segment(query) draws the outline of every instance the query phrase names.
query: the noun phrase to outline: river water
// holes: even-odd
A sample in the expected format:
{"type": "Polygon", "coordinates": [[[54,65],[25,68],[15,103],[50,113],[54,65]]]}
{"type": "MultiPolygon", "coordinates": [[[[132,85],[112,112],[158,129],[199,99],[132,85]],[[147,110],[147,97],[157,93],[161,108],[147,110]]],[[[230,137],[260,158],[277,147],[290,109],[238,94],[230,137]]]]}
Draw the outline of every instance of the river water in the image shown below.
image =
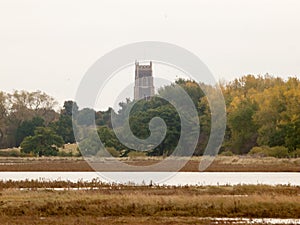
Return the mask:
{"type": "Polygon", "coordinates": [[[124,183],[147,184],[151,182],[163,185],[225,185],[248,184],[286,185],[295,185],[300,186],[300,173],[286,172],[178,172],[176,173],[164,172],[93,172],[0,172],[0,180],[23,180],[27,179],[42,180],[68,180],[76,183],[78,180],[89,181],[96,178],[102,181],[111,182],[124,183]]]}

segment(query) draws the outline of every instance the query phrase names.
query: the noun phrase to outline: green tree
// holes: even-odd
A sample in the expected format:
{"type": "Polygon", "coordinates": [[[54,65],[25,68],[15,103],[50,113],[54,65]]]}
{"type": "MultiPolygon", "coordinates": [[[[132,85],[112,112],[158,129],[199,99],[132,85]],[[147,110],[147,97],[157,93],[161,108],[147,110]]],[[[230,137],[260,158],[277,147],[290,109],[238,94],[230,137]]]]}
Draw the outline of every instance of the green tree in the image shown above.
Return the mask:
{"type": "Polygon", "coordinates": [[[71,117],[67,115],[61,114],[58,121],[54,122],[55,123],[50,124],[50,126],[57,134],[63,138],[65,144],[66,143],[74,143],[75,141],[74,133],[73,130],[72,117],[71,117]]]}
{"type": "Polygon", "coordinates": [[[0,148],[5,147],[5,136],[4,138],[5,133],[7,117],[7,107],[6,105],[7,101],[7,97],[5,93],[0,91],[0,148]]]}
{"type": "Polygon", "coordinates": [[[35,117],[31,120],[22,122],[20,126],[17,128],[16,135],[16,146],[19,146],[25,137],[29,136],[33,136],[34,134],[35,129],[38,127],[43,127],[44,125],[44,119],[40,117],[35,117]]]}
{"type": "Polygon", "coordinates": [[[70,100],[71,101],[66,101],[65,100],[63,109],[61,111],[58,121],[52,123],[50,126],[57,134],[61,136],[66,144],[69,143],[75,143],[75,138],[73,130],[72,116],[76,117],[78,113],[78,107],[76,103],[70,100]]]}
{"type": "Polygon", "coordinates": [[[93,131],[88,128],[82,128],[82,130],[81,130],[83,134],[78,143],[81,154],[86,157],[90,156],[94,156],[100,151],[103,149],[103,146],[100,141],[97,133],[93,131]]]}
{"type": "Polygon", "coordinates": [[[228,116],[228,125],[230,129],[231,135],[230,144],[230,148],[234,153],[243,154],[248,152],[256,145],[257,133],[257,128],[253,120],[253,116],[255,112],[256,105],[252,103],[247,100],[241,100],[239,102],[228,116]]]}
{"type": "Polygon", "coordinates": [[[200,98],[204,97],[204,93],[201,89],[199,85],[196,81],[190,80],[179,79],[175,81],[175,84],[177,84],[183,88],[190,97],[195,105],[196,108],[198,104],[200,98]]]}
{"type": "Polygon", "coordinates": [[[285,146],[290,150],[288,151],[293,151],[297,149],[298,147],[300,150],[300,117],[296,118],[295,119],[295,120],[290,121],[285,127],[285,146]]]}
{"type": "MultiPolygon", "coordinates": [[[[111,113],[115,111],[110,107],[109,106],[108,110],[104,111],[100,111],[96,112],[95,117],[95,121],[97,126],[106,126],[110,128],[112,128],[111,119],[111,113]]],[[[126,103],[121,102],[120,104],[119,104],[121,108],[126,107],[126,103]]]]}
{"type": "MultiPolygon", "coordinates": [[[[147,152],[150,155],[167,155],[171,154],[177,145],[180,135],[181,124],[179,116],[174,106],[170,103],[163,99],[159,97],[154,97],[149,100],[141,100],[137,102],[128,102],[128,104],[134,104],[129,116],[129,122],[130,128],[132,132],[137,138],[142,139],[147,139],[150,135],[149,124],[152,118],[157,117],[161,118],[165,123],[167,127],[166,135],[163,141],[152,151],[147,152]]],[[[121,118],[123,115],[123,110],[126,110],[127,106],[123,104],[122,107],[117,116],[121,118]]],[[[122,134],[126,140],[126,135],[130,135],[125,132],[122,132],[123,127],[121,125],[119,128],[122,134]]],[[[153,131],[155,134],[155,129],[153,131]]],[[[130,146],[130,143],[127,144],[130,146]]]]}
{"type": "Polygon", "coordinates": [[[119,151],[126,148],[122,145],[116,136],[113,130],[107,127],[108,126],[103,126],[98,129],[98,134],[101,141],[104,145],[106,147],[112,147],[119,151]]]}
{"type": "Polygon", "coordinates": [[[34,136],[29,136],[25,138],[21,144],[21,151],[25,153],[32,153],[38,156],[52,156],[57,155],[59,149],[58,148],[63,146],[64,142],[62,138],[54,132],[51,128],[39,127],[35,129],[34,136]]]}
{"type": "Polygon", "coordinates": [[[95,122],[95,117],[96,113],[93,109],[87,108],[83,108],[85,109],[80,110],[76,118],[76,123],[81,126],[90,126],[94,124],[95,122]]]}
{"type": "Polygon", "coordinates": [[[74,114],[75,116],[78,112],[78,107],[77,103],[71,100],[67,100],[69,101],[65,101],[63,107],[63,109],[61,113],[62,114],[66,115],[71,116],[74,114]]]}

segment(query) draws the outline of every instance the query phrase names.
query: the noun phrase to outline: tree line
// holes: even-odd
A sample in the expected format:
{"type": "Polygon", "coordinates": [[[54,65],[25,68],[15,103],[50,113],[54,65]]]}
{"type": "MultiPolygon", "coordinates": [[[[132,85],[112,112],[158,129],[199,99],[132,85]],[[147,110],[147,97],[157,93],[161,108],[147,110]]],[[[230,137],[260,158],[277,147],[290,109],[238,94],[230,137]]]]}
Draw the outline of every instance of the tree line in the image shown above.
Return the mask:
{"type": "MultiPolygon", "coordinates": [[[[213,93],[217,87],[201,84],[202,90],[195,81],[190,80],[178,79],[173,84],[160,88],[157,95],[148,100],[141,100],[137,102],[128,99],[124,102],[119,103],[120,109],[116,112],[111,108],[105,111],[97,111],[87,108],[79,109],[75,101],[66,101],[60,111],[55,110],[58,105],[53,98],[39,91],[34,92],[16,91],[12,94],[0,92],[0,148],[21,147],[24,152],[36,155],[57,155],[57,148],[66,143],[76,143],[73,132],[72,117],[75,118],[75,123],[83,129],[82,133],[88,134],[89,128],[96,124],[98,134],[88,135],[79,143],[81,151],[85,154],[90,155],[99,154],[99,144],[97,140],[98,135],[109,152],[115,156],[126,156],[133,150],[120,142],[112,129],[111,118],[112,112],[117,119],[122,117],[125,111],[132,106],[129,119],[130,129],[135,136],[141,139],[147,138],[150,134],[149,123],[152,118],[159,117],[163,119],[168,127],[164,140],[152,150],[146,151],[146,155],[170,155],[177,145],[180,136],[181,122],[178,113],[173,105],[158,95],[170,91],[172,86],[178,85],[183,88],[190,97],[196,108],[201,129],[194,155],[202,155],[210,135],[210,128],[211,114],[208,100],[203,91],[213,93]]],[[[247,75],[227,83],[219,83],[223,93],[226,106],[227,120],[225,136],[220,152],[239,154],[255,153],[256,154],[290,156],[296,152],[300,153],[300,80],[292,77],[286,80],[268,75],[262,76],[247,75]]],[[[122,129],[123,124],[119,124],[118,129],[122,129]]]]}

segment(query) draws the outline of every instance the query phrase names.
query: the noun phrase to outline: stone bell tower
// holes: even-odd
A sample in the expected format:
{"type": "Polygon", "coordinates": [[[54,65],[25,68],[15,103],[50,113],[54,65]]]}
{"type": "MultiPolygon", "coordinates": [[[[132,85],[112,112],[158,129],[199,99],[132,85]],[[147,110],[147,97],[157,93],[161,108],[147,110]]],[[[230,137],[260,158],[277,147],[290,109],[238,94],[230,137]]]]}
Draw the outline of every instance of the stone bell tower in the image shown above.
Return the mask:
{"type": "Polygon", "coordinates": [[[153,75],[152,67],[152,63],[150,60],[150,65],[140,65],[136,60],[135,65],[135,81],[134,94],[134,98],[135,100],[144,99],[148,99],[152,96],[154,95],[153,75]]]}

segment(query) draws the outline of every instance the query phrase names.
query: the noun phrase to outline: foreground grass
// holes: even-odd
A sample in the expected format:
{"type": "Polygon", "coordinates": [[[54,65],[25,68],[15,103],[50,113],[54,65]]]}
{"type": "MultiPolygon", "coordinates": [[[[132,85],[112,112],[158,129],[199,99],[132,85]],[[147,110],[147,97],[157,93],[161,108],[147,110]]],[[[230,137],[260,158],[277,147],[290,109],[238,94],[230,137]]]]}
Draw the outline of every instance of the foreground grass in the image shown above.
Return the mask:
{"type": "Polygon", "coordinates": [[[213,217],[281,218],[300,218],[300,187],[286,186],[248,185],[226,186],[187,186],[181,187],[118,185],[110,185],[95,181],[87,183],[80,182],[76,183],[64,182],[45,182],[29,181],[11,182],[0,182],[0,214],[1,224],[47,224],[140,224],[210,224],[212,221],[205,218],[213,217]],[[88,190],[74,190],[70,187],[89,187],[88,190]],[[52,188],[62,187],[67,188],[59,191],[52,188]],[[31,188],[20,190],[20,188],[31,188]]]}
{"type": "Polygon", "coordinates": [[[111,217],[126,216],[143,217],[147,216],[162,217],[245,217],[258,218],[262,217],[277,218],[300,218],[300,197],[292,196],[264,196],[260,195],[244,196],[219,196],[203,195],[199,196],[195,195],[146,195],[142,193],[120,194],[112,194],[96,191],[56,192],[42,191],[29,192],[11,191],[10,192],[4,191],[2,195],[0,215],[13,216],[37,216],[41,217],[58,216],[73,216],[77,217],[84,216],[111,217]]]}
{"type": "MultiPolygon", "coordinates": [[[[97,225],[101,224],[105,225],[114,224],[120,224],[141,225],[139,224],[148,225],[160,225],[165,224],[169,225],[182,224],[187,224],[191,225],[192,224],[205,225],[216,224],[215,220],[206,219],[191,217],[134,217],[103,217],[87,216],[81,217],[65,216],[61,217],[57,216],[53,216],[45,218],[46,217],[29,217],[23,216],[20,221],[20,217],[1,217],[1,224],[18,225],[32,225],[30,224],[39,225],[51,225],[55,224],[64,225],[97,225]]],[[[217,224],[229,224],[231,223],[219,221],[217,224]]]]}

